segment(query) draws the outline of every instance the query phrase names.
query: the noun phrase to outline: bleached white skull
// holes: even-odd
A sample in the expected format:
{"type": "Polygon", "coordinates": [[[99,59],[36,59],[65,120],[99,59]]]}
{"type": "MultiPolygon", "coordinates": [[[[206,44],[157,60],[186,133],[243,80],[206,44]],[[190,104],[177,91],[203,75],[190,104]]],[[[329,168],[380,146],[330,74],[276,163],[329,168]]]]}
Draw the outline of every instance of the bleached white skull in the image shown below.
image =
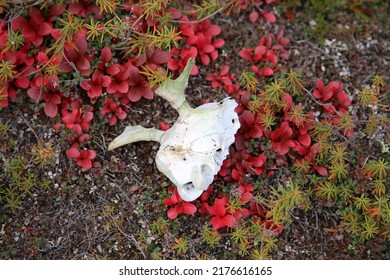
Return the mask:
{"type": "Polygon", "coordinates": [[[234,136],[240,126],[237,113],[234,111],[237,105],[233,99],[227,98],[219,102],[208,103],[192,109],[185,100],[184,91],[187,85],[190,73],[195,61],[191,59],[181,75],[175,80],[169,80],[165,82],[156,90],[157,94],[169,101],[172,107],[178,111],[179,117],[175,124],[166,132],[152,128],[145,128],[141,126],[128,126],[122,134],[116,138],[109,144],[108,149],[110,150],[126,144],[141,141],[156,141],[160,143],[160,147],[156,157],[157,168],[169,178],[178,188],[179,195],[186,201],[191,201],[199,197],[213,181],[229,151],[229,147],[234,141],[234,136]]]}

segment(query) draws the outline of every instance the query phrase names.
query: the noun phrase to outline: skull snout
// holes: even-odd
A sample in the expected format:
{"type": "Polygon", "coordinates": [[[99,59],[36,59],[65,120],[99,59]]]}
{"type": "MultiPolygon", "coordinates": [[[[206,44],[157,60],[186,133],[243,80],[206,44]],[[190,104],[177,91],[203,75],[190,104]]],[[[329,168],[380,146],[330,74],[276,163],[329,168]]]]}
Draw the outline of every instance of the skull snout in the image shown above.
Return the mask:
{"type": "Polygon", "coordinates": [[[197,165],[193,167],[191,176],[192,182],[192,183],[196,189],[202,190],[206,190],[211,183],[213,182],[214,176],[214,172],[211,166],[207,164],[203,164],[201,165],[197,165]]]}

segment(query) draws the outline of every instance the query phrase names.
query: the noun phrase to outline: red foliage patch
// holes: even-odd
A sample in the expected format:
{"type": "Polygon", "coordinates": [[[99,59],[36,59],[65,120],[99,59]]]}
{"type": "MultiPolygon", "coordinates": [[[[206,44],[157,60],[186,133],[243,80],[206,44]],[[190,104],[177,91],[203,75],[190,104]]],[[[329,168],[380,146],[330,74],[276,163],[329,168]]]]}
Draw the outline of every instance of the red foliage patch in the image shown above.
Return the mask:
{"type": "Polygon", "coordinates": [[[92,168],[92,161],[96,156],[96,155],[95,151],[91,150],[85,150],[79,151],[78,149],[74,148],[69,148],[71,149],[67,150],[66,154],[69,158],[73,158],[77,165],[81,166],[84,170],[88,170],[92,168]]]}
{"type": "Polygon", "coordinates": [[[236,219],[233,215],[228,213],[227,210],[227,204],[229,200],[230,199],[226,196],[220,199],[215,199],[214,204],[214,205],[208,207],[208,213],[214,216],[210,219],[210,223],[211,223],[214,230],[217,230],[225,226],[230,227],[232,227],[236,219]]]}
{"type": "Polygon", "coordinates": [[[197,210],[196,206],[192,203],[183,201],[177,191],[177,188],[174,188],[174,191],[170,198],[167,198],[163,200],[164,204],[171,208],[168,211],[168,218],[173,219],[175,219],[178,215],[182,213],[189,214],[194,214],[197,210]]]}

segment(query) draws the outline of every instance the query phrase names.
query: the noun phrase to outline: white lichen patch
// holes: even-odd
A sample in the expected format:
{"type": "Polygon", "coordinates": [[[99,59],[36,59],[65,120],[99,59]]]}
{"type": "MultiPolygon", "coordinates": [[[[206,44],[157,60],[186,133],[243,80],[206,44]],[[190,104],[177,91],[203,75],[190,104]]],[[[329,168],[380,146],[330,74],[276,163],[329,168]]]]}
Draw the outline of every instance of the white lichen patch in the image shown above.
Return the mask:
{"type": "Polygon", "coordinates": [[[325,38],[324,47],[324,55],[320,57],[322,61],[326,62],[321,65],[321,69],[324,73],[326,70],[324,64],[329,64],[329,62],[337,69],[339,69],[339,76],[344,77],[352,77],[352,74],[348,66],[348,61],[345,56],[345,52],[348,51],[348,47],[346,43],[338,41],[335,39],[329,40],[325,38]]]}

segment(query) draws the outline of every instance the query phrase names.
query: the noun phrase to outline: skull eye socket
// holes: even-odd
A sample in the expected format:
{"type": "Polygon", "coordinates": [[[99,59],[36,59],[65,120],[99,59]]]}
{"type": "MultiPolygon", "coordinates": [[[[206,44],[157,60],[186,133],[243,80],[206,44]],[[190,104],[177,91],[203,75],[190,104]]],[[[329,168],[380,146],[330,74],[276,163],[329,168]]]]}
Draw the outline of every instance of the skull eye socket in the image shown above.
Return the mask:
{"type": "Polygon", "coordinates": [[[194,189],[194,186],[192,182],[188,182],[183,185],[183,186],[186,190],[190,190],[194,189]]]}

